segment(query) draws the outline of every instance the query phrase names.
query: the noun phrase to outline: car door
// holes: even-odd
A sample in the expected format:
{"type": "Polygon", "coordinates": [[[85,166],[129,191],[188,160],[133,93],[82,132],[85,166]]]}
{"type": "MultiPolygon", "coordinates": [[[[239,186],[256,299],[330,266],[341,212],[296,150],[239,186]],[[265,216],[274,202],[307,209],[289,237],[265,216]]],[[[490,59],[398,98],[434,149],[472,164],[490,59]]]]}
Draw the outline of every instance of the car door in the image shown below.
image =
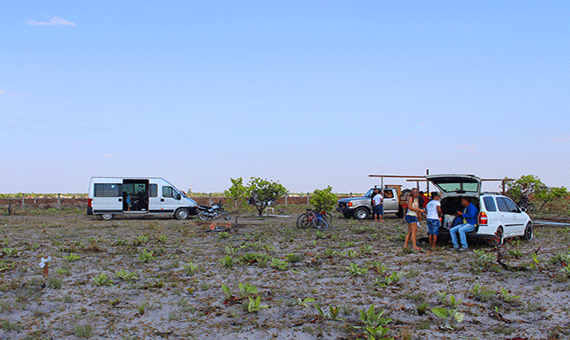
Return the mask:
{"type": "Polygon", "coordinates": [[[123,210],[123,200],[121,188],[121,183],[94,183],[93,194],[93,211],[95,214],[102,213],[121,213],[123,210]]]}
{"type": "Polygon", "coordinates": [[[513,220],[513,236],[519,236],[523,235],[525,227],[526,219],[519,207],[511,199],[507,197],[503,197],[510,212],[511,212],[513,220]]]}
{"type": "Polygon", "coordinates": [[[509,237],[514,234],[516,227],[515,217],[513,212],[509,208],[505,197],[497,197],[496,199],[497,203],[500,213],[501,224],[504,230],[504,236],[509,237]]]}
{"type": "Polygon", "coordinates": [[[383,204],[383,208],[384,212],[391,212],[398,211],[398,199],[396,196],[395,190],[391,189],[385,189],[387,190],[383,190],[383,195],[384,199],[383,204]]]}
{"type": "Polygon", "coordinates": [[[481,184],[480,186],[481,179],[472,175],[450,174],[446,174],[442,175],[429,175],[425,178],[435,185],[442,193],[442,197],[462,196],[479,197],[481,184]]]}
{"type": "Polygon", "coordinates": [[[180,206],[180,202],[181,196],[177,189],[171,186],[163,185],[161,192],[162,196],[161,199],[161,213],[173,213],[180,206]]]}

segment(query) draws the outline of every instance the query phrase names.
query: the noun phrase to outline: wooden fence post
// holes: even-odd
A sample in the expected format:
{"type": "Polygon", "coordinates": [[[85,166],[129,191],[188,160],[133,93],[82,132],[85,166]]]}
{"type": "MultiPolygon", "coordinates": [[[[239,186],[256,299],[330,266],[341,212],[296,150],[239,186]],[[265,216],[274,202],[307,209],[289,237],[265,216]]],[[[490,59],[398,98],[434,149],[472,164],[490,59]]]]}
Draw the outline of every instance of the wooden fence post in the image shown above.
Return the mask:
{"type": "Polygon", "coordinates": [[[22,210],[26,209],[25,208],[25,194],[22,194],[22,210]]]}
{"type": "Polygon", "coordinates": [[[286,195],[285,198],[285,206],[289,205],[288,204],[288,195],[286,195]]]}
{"type": "Polygon", "coordinates": [[[210,192],[209,197],[209,204],[211,207],[212,203],[212,195],[210,192]]]}
{"type": "Polygon", "coordinates": [[[62,194],[58,193],[57,200],[57,204],[58,208],[61,208],[61,204],[60,197],[61,195],[62,194]]]}
{"type": "Polygon", "coordinates": [[[310,204],[309,202],[310,200],[310,196],[308,192],[307,194],[307,206],[311,205],[310,204]]]}

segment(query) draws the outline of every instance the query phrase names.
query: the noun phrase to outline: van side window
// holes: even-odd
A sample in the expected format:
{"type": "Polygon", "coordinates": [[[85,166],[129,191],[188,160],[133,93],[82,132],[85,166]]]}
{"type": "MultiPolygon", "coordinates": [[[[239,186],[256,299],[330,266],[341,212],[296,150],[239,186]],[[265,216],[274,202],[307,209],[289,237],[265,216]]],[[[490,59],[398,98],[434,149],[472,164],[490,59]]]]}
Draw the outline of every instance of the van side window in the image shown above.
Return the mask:
{"type": "Polygon", "coordinates": [[[94,197],[117,197],[121,196],[120,193],[121,184],[100,183],[96,183],[95,185],[94,183],[94,197]]]}
{"type": "Polygon", "coordinates": [[[496,212],[497,210],[493,197],[484,197],[484,202],[486,210],[490,212],[496,212]]]}
{"type": "Polygon", "coordinates": [[[157,184],[150,184],[150,197],[157,197],[158,195],[158,188],[157,184]]]}
{"type": "Polygon", "coordinates": [[[504,198],[506,204],[509,212],[518,213],[520,212],[519,208],[517,206],[512,200],[508,198],[504,198]]]}
{"type": "Polygon", "coordinates": [[[174,197],[174,189],[172,187],[168,186],[163,186],[162,189],[162,196],[165,197],[174,197]]]}
{"type": "Polygon", "coordinates": [[[509,212],[509,210],[503,197],[497,197],[497,201],[498,207],[501,212],[509,212]]]}

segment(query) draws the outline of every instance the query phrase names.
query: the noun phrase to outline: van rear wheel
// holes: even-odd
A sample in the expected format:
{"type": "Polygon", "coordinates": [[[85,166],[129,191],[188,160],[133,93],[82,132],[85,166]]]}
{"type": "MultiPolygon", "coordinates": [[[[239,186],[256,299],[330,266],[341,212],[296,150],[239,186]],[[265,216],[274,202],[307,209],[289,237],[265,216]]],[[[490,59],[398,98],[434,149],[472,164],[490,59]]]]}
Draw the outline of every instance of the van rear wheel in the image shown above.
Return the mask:
{"type": "Polygon", "coordinates": [[[114,216],[114,214],[102,214],[100,215],[101,219],[102,219],[106,221],[112,220],[114,216]]]}
{"type": "Polygon", "coordinates": [[[174,217],[178,220],[184,220],[188,218],[189,217],[189,213],[187,209],[182,208],[180,209],[179,209],[175,212],[174,217]]]}

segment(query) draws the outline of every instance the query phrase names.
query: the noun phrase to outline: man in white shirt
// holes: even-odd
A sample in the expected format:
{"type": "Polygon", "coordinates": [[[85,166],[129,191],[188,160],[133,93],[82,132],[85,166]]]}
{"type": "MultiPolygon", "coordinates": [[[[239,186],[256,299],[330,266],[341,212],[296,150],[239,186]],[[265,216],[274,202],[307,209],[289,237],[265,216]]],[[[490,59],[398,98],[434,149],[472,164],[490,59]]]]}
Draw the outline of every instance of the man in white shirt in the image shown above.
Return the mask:
{"type": "Polygon", "coordinates": [[[373,198],[374,210],[375,221],[378,222],[379,219],[382,224],[383,220],[383,197],[380,190],[376,189],[375,190],[376,194],[373,198]]]}
{"type": "Polygon", "coordinates": [[[435,248],[437,240],[439,225],[440,227],[440,217],[442,213],[440,200],[441,196],[439,192],[433,192],[431,201],[427,204],[426,208],[427,212],[427,217],[428,235],[432,252],[435,248]]]}

